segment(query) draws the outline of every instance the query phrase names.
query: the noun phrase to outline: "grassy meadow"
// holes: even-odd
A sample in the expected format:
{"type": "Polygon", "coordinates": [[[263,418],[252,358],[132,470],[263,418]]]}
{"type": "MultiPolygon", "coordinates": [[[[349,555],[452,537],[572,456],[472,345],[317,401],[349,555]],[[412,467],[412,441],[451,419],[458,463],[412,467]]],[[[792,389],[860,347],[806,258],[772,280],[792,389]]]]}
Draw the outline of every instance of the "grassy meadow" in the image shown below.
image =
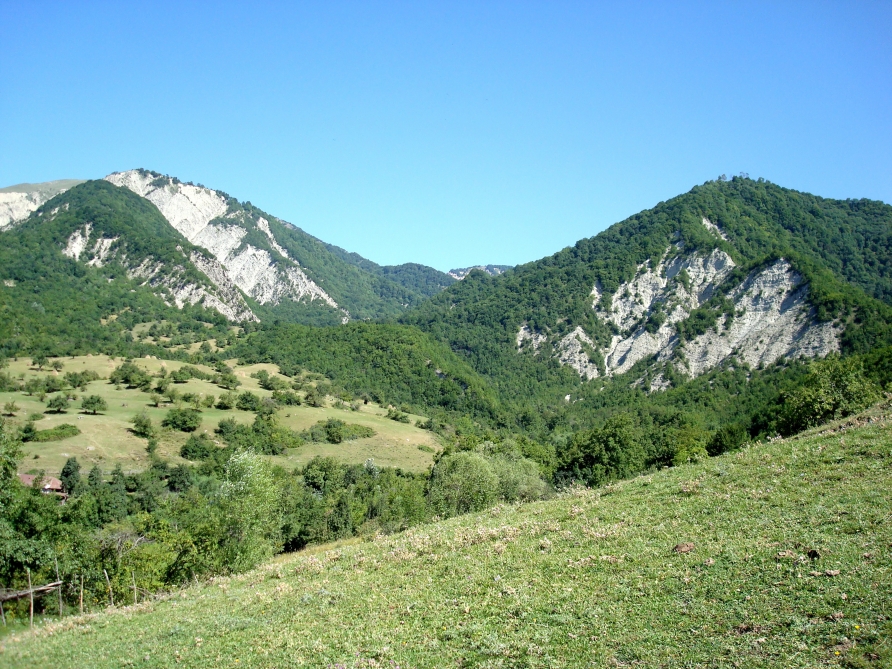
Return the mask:
{"type": "Polygon", "coordinates": [[[892,667],[892,414],[888,403],[841,424],[594,489],[574,489],[546,502],[497,507],[482,513],[416,527],[401,534],[282,556],[256,571],[189,587],[153,601],[42,625],[33,636],[26,631],[0,640],[0,663],[5,667],[404,667],[752,667],[892,667]]]}
{"type": "MultiPolygon", "coordinates": [[[[72,403],[66,414],[48,413],[45,403],[22,392],[0,392],[0,406],[13,401],[20,409],[10,421],[22,425],[30,414],[44,416],[34,423],[38,430],[47,430],[64,423],[75,425],[82,433],[60,441],[26,443],[20,469],[23,474],[43,470],[50,475],[58,475],[68,457],[75,456],[84,467],[99,465],[106,473],[120,463],[126,473],[144,469],[149,463],[145,440],[132,435],[130,419],[144,409],[158,427],[171,406],[164,404],[157,408],[150,403],[149,394],[135,389],[117,388],[105,380],[122,361],[99,355],[63,358],[64,368],[60,373],[93,370],[103,378],[88,384],[86,393],[75,391],[79,398],[85,395],[99,395],[106,400],[109,409],[95,416],[80,412],[80,399],[72,403]]],[[[303,464],[316,455],[334,456],[348,463],[361,463],[372,457],[379,466],[395,466],[411,471],[424,471],[433,463],[433,452],[441,448],[434,433],[415,427],[414,422],[424,417],[412,415],[410,424],[399,423],[386,418],[386,409],[372,403],[361,406],[360,411],[335,408],[330,397],[324,409],[305,406],[281,408],[277,414],[282,425],[297,430],[304,430],[318,421],[333,418],[368,426],[375,430],[375,436],[339,444],[308,443],[281,456],[270,456],[272,461],[288,468],[303,464]]],[[[254,413],[205,407],[202,411],[203,422],[199,430],[212,434],[220,420],[231,417],[242,423],[253,423],[254,413]]],[[[184,462],[179,456],[179,449],[189,436],[185,433],[164,428],[159,439],[158,455],[174,463],[184,462]]],[[[249,376],[262,368],[272,374],[278,371],[274,365],[236,366],[234,361],[229,361],[242,385],[236,391],[249,390],[262,397],[268,397],[271,393],[260,388],[257,380],[249,376]]],[[[227,391],[207,381],[192,379],[175,386],[180,392],[219,396],[227,391]]],[[[58,374],[50,370],[38,371],[27,358],[10,362],[8,371],[16,378],[58,374]]],[[[136,360],[137,365],[156,374],[164,365],[171,373],[186,363],[147,358],[136,360]]],[[[206,372],[213,371],[201,365],[193,365],[206,372]]]]}

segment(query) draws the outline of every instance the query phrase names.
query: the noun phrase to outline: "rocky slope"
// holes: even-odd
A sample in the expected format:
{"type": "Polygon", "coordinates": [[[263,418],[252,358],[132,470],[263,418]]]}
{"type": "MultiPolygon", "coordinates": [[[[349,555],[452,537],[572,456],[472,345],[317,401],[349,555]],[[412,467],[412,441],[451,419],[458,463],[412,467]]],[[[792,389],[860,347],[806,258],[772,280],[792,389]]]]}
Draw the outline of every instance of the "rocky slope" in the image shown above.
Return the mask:
{"type": "MultiPolygon", "coordinates": [[[[267,219],[246,210],[233,200],[214,190],[180,182],[172,178],[141,170],[110,174],[105,180],[118,186],[125,187],[153,203],[172,226],[190,242],[208,251],[217,262],[213,268],[202,262],[220,281],[234,285],[261,305],[279,305],[283,300],[321,302],[337,310],[341,307],[322,288],[309,278],[300,266],[275,239],[267,219]],[[267,243],[261,246],[246,239],[252,231],[267,243]]],[[[342,309],[344,323],[349,319],[349,313],[342,309]]]]}
{"type": "Polygon", "coordinates": [[[54,196],[67,190],[84,181],[67,179],[34,184],[25,183],[0,189],[0,231],[8,228],[25,219],[35,210],[54,196]]]}
{"type": "Polygon", "coordinates": [[[571,397],[579,382],[621,377],[620,382],[658,390],[724,367],[764,368],[778,361],[868,350],[892,337],[890,237],[892,206],[865,200],[829,200],[742,177],[708,183],[623,221],[554,255],[489,278],[474,271],[402,319],[434,334],[464,356],[476,369],[504,387],[508,397],[531,392],[571,397]],[[577,374],[576,381],[568,380],[567,369],[577,374]]]}
{"type": "MultiPolygon", "coordinates": [[[[638,267],[634,279],[622,283],[612,295],[606,297],[598,283],[590,291],[597,316],[617,331],[606,346],[598,346],[580,326],[556,341],[553,354],[560,363],[572,367],[585,379],[626,373],[639,361],[653,358],[656,365],[669,362],[691,376],[699,376],[733,357],[755,367],[769,364],[780,358],[821,357],[839,350],[840,327],[832,322],[820,322],[808,300],[808,284],[786,259],[779,259],[752,270],[741,280],[729,286],[723,284],[736,265],[728,253],[719,249],[709,252],[685,252],[682,244],[668,247],[655,267],[646,262],[638,267]],[[717,296],[725,297],[724,311],[714,325],[686,342],[677,326],[717,296]]],[[[536,348],[543,345],[542,334],[538,341],[525,323],[517,333],[518,349],[530,343],[536,348]]],[[[651,383],[654,389],[666,385],[661,374],[651,383]]],[[[705,228],[721,234],[716,225],[703,218],[705,228]]]]}

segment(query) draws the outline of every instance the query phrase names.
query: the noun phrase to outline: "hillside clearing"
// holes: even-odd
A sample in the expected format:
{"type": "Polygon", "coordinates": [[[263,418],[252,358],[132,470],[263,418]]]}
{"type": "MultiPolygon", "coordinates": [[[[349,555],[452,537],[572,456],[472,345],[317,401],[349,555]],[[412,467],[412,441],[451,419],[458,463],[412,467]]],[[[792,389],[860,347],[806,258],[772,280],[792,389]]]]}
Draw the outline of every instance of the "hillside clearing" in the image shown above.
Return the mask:
{"type": "MultiPolygon", "coordinates": [[[[43,469],[47,474],[58,476],[68,457],[76,457],[85,466],[97,465],[108,473],[119,463],[126,473],[146,469],[149,463],[145,440],[130,433],[131,417],[144,410],[158,427],[171,406],[164,403],[156,408],[151,403],[149,394],[136,389],[119,388],[105,380],[123,360],[98,355],[61,358],[64,367],[61,373],[92,371],[104,378],[87,384],[87,392],[75,391],[78,396],[97,394],[107,401],[108,409],[95,416],[79,412],[80,401],[74,401],[66,413],[46,413],[47,406],[36,397],[20,392],[0,392],[0,407],[12,401],[20,408],[12,422],[22,424],[29,415],[38,414],[44,416],[34,424],[40,430],[47,430],[63,423],[75,424],[82,434],[60,441],[24,444],[25,456],[20,464],[21,473],[35,473],[43,469]]],[[[283,426],[299,431],[306,429],[318,421],[333,418],[368,426],[375,430],[375,436],[339,444],[307,444],[270,460],[289,469],[306,463],[316,455],[332,456],[349,464],[360,464],[371,458],[380,466],[392,466],[415,472],[427,471],[433,461],[432,452],[441,448],[435,435],[414,425],[423,416],[411,415],[410,425],[386,419],[386,409],[370,402],[356,411],[331,406],[320,408],[306,406],[284,407],[277,412],[283,426]]],[[[235,361],[228,361],[241,384],[237,392],[248,390],[262,397],[271,396],[249,375],[262,369],[270,373],[279,372],[274,364],[235,366],[235,361]]],[[[252,423],[255,414],[246,411],[203,408],[200,431],[212,434],[220,420],[231,417],[242,423],[252,423]]],[[[174,464],[185,462],[179,455],[180,448],[188,437],[187,433],[163,429],[159,439],[158,455],[174,464]]],[[[182,393],[220,396],[225,390],[207,381],[194,379],[174,386],[182,393]]],[[[36,371],[26,357],[10,362],[8,371],[15,379],[58,374],[50,370],[36,371]]],[[[164,366],[170,373],[179,369],[186,363],[147,358],[134,361],[139,366],[154,375],[164,366]]],[[[210,374],[211,368],[201,365],[192,366],[210,374]]]]}
{"type": "Polygon", "coordinates": [[[191,587],[164,599],[48,625],[33,638],[25,633],[6,639],[0,649],[5,666],[310,667],[435,667],[742,666],[747,667],[888,666],[892,591],[892,494],[892,437],[885,406],[845,424],[595,489],[577,489],[548,502],[497,507],[485,513],[417,527],[402,534],[324,551],[284,556],[253,572],[191,587]]]}

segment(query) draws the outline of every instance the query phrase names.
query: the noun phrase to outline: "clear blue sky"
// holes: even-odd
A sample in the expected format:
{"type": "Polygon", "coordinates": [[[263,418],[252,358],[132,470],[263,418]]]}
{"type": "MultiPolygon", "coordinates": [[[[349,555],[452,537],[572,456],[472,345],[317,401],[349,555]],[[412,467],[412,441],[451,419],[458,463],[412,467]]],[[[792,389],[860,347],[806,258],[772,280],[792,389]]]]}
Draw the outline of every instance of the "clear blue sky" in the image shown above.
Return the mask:
{"type": "Polygon", "coordinates": [[[482,263],[515,264],[545,256],[722,173],[749,175],[829,197],[866,197],[892,202],[892,10],[890,2],[703,2],[681,3],[456,2],[172,3],[49,3],[0,0],[0,185],[65,178],[97,178],[113,171],[144,167],[226,191],[329,241],[383,264],[416,261],[444,269],[482,263]]]}

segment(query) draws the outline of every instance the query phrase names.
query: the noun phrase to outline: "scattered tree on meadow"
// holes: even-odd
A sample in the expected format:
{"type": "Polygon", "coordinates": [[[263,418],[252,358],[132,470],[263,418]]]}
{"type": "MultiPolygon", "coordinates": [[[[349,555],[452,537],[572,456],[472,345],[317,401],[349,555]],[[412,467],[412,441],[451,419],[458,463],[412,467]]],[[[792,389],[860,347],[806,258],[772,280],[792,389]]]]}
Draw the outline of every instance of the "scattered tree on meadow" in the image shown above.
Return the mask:
{"type": "Polygon", "coordinates": [[[93,395],[86,397],[82,400],[81,407],[83,411],[92,413],[94,415],[101,411],[106,411],[108,407],[106,400],[100,396],[96,395],[93,395]]]}

